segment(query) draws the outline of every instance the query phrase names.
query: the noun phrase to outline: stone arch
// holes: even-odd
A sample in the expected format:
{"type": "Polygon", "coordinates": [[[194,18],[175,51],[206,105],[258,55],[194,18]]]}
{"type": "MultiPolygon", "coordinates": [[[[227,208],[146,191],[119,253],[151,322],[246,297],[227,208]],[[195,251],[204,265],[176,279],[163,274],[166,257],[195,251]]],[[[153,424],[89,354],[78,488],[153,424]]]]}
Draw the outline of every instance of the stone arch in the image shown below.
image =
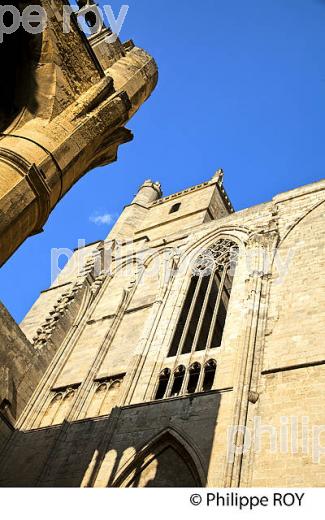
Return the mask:
{"type": "Polygon", "coordinates": [[[133,258],[119,263],[105,281],[97,298],[97,305],[94,310],[93,319],[97,319],[106,316],[114,316],[124,301],[126,293],[136,286],[138,278],[139,262],[133,258]]]}
{"type": "Polygon", "coordinates": [[[181,434],[174,429],[168,428],[162,432],[149,442],[128,461],[118,474],[114,482],[112,487],[204,487],[206,480],[205,472],[198,451],[193,447],[192,443],[181,434]]]}
{"type": "Polygon", "coordinates": [[[137,279],[133,297],[130,304],[133,307],[137,307],[154,303],[158,299],[162,299],[170,281],[172,272],[172,263],[174,248],[168,247],[152,254],[143,262],[141,271],[137,279]]]}
{"type": "Polygon", "coordinates": [[[127,259],[120,262],[115,266],[112,272],[111,277],[112,279],[119,274],[122,270],[128,268],[126,267],[133,264],[135,265],[140,269],[142,268],[143,264],[143,262],[137,258],[136,257],[132,257],[132,258],[127,259]]]}
{"type": "Polygon", "coordinates": [[[323,337],[322,322],[323,324],[322,305],[324,299],[322,281],[325,277],[324,252],[325,229],[324,224],[324,213],[325,207],[322,202],[308,212],[293,226],[282,240],[277,250],[272,267],[272,282],[270,290],[267,324],[268,334],[265,341],[264,370],[277,367],[318,361],[324,357],[323,337]],[[310,290],[305,291],[306,284],[310,290]]]}
{"type": "MultiPolygon", "coordinates": [[[[218,229],[211,232],[190,243],[186,250],[182,254],[179,261],[178,271],[181,276],[177,277],[182,279],[183,279],[182,287],[180,291],[180,302],[183,298],[182,293],[188,285],[188,277],[191,269],[191,265],[199,255],[201,253],[220,240],[226,240],[233,241],[235,245],[237,245],[239,249],[239,259],[241,255],[241,252],[246,246],[249,234],[248,228],[242,227],[229,226],[218,229]]],[[[177,284],[178,282],[177,278],[173,282],[177,284]]],[[[237,267],[235,275],[239,271],[237,267]]]]}
{"type": "MultiPolygon", "coordinates": [[[[185,292],[189,282],[189,278],[191,270],[191,266],[196,259],[201,253],[220,240],[228,240],[234,242],[234,244],[238,246],[239,251],[238,264],[242,262],[240,260],[242,253],[242,251],[245,250],[247,241],[249,236],[249,231],[246,227],[229,226],[214,230],[190,243],[186,250],[182,252],[179,260],[178,271],[178,276],[174,281],[175,284],[179,283],[178,278],[184,279],[179,291],[180,295],[180,303],[183,298],[182,293],[185,292]]],[[[235,277],[242,276],[239,272],[238,265],[237,266],[235,277]]]]}
{"type": "Polygon", "coordinates": [[[175,250],[175,248],[169,246],[159,250],[153,253],[146,258],[144,262],[144,266],[147,268],[155,259],[156,258],[168,252],[169,252],[173,253],[175,250]]]}
{"type": "Polygon", "coordinates": [[[247,232],[239,231],[236,227],[236,233],[227,228],[221,228],[191,243],[179,261],[183,266],[175,277],[173,289],[178,295],[177,303],[173,310],[171,318],[173,333],[169,337],[168,342],[169,346],[168,357],[174,357],[180,354],[187,354],[194,350],[205,350],[204,345],[221,347],[223,342],[223,331],[228,318],[228,304],[230,309],[234,307],[234,298],[229,299],[233,284],[238,286],[238,290],[243,291],[242,284],[237,284],[237,280],[243,279],[243,273],[238,270],[241,253],[245,246],[245,239],[249,236],[247,232]],[[212,310],[218,301],[217,318],[212,310]],[[221,273],[218,281],[215,276],[217,272],[221,273]],[[202,268],[205,264],[207,269],[202,268]],[[191,341],[194,336],[195,342],[191,341]],[[223,247],[223,254],[220,253],[223,247]]]}
{"type": "Polygon", "coordinates": [[[246,246],[247,241],[249,236],[249,229],[245,227],[230,226],[228,227],[223,227],[219,229],[213,231],[201,237],[196,240],[191,242],[187,248],[182,254],[180,261],[180,268],[183,263],[195,258],[199,253],[203,250],[208,248],[215,243],[220,240],[230,240],[234,242],[240,249],[246,246]]]}
{"type": "MultiPolygon", "coordinates": [[[[292,224],[284,235],[280,240],[278,245],[278,249],[283,246],[283,245],[288,238],[291,234],[297,227],[298,226],[303,223],[303,221],[309,217],[312,213],[318,209],[323,205],[325,205],[325,200],[321,200],[323,201],[319,202],[310,209],[305,213],[297,220],[292,224]]],[[[273,258],[273,265],[275,260],[273,258]]]]}

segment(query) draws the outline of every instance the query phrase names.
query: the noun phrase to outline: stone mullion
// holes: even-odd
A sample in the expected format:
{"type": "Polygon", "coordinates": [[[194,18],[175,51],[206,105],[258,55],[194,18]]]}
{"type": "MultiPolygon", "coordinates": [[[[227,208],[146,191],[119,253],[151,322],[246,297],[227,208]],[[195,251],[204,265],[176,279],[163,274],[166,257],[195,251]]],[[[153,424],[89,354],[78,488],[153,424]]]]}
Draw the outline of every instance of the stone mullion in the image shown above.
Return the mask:
{"type": "Polygon", "coordinates": [[[202,361],[200,373],[198,381],[197,386],[196,392],[201,392],[202,390],[203,383],[205,371],[205,365],[207,357],[205,352],[203,361],[202,361]]]}
{"type": "Polygon", "coordinates": [[[189,329],[193,315],[197,300],[199,292],[201,288],[203,277],[199,277],[197,284],[186,320],[181,338],[177,353],[176,359],[176,363],[175,368],[177,367],[178,360],[180,355],[182,355],[183,348],[184,346],[189,329]]]}
{"type": "Polygon", "coordinates": [[[171,397],[170,396],[170,395],[174,382],[175,378],[174,374],[175,370],[176,367],[174,366],[171,370],[171,374],[168,382],[165,394],[165,398],[171,397]]]}
{"type": "MultiPolygon", "coordinates": [[[[206,345],[203,358],[202,363],[200,374],[197,387],[197,392],[201,392],[203,389],[203,383],[205,375],[205,366],[208,360],[211,356],[211,352],[210,348],[206,345]]],[[[216,276],[216,272],[214,272],[213,274],[213,278],[214,280],[216,276]]]]}
{"type": "Polygon", "coordinates": [[[62,407],[64,403],[64,400],[67,394],[67,389],[66,389],[62,392],[62,396],[60,400],[60,403],[51,421],[50,426],[53,425],[55,425],[55,419],[56,419],[58,415],[60,410],[62,407]]]}
{"type": "Polygon", "coordinates": [[[224,286],[227,272],[227,268],[228,267],[224,266],[222,275],[220,283],[219,290],[216,303],[214,313],[211,322],[206,348],[209,349],[211,348],[212,338],[213,340],[213,335],[220,307],[223,291],[224,286]]]}
{"type": "Polygon", "coordinates": [[[208,286],[204,300],[198,323],[197,328],[193,342],[191,352],[190,365],[191,363],[191,359],[193,354],[196,350],[197,342],[198,342],[206,312],[207,307],[208,303],[211,293],[215,274],[214,270],[213,272],[210,276],[210,278],[208,286]]]}
{"type": "Polygon", "coordinates": [[[107,381],[106,386],[107,386],[100,404],[97,414],[97,416],[101,416],[101,411],[105,402],[105,400],[108,395],[110,391],[110,389],[112,385],[112,380],[108,380],[110,381],[107,381]]]}
{"type": "MultiPolygon", "coordinates": [[[[166,398],[170,396],[170,393],[173,385],[174,379],[174,373],[179,363],[179,359],[182,354],[182,352],[185,341],[189,328],[191,319],[193,315],[199,291],[201,287],[203,277],[200,277],[197,284],[193,297],[184,327],[182,335],[175,360],[173,366],[171,370],[171,375],[166,391],[166,395],[165,393],[166,398]]],[[[181,313],[183,308],[183,307],[187,294],[186,292],[184,300],[182,303],[181,313]]],[[[187,290],[189,290],[189,284],[187,290]]],[[[185,380],[185,375],[184,378],[185,380]]],[[[184,380],[183,383],[184,385],[184,380]]]]}
{"type": "MultiPolygon", "coordinates": [[[[202,309],[192,348],[189,363],[189,367],[191,366],[192,362],[193,355],[196,350],[197,341],[198,341],[201,331],[209,300],[212,290],[214,279],[215,279],[216,271],[214,270],[211,274],[207,290],[202,309]]],[[[198,380],[196,392],[200,391],[203,383],[204,373],[204,367],[207,349],[206,346],[203,362],[201,365],[200,375],[198,380]]]]}
{"type": "Polygon", "coordinates": [[[185,368],[185,370],[182,385],[180,391],[179,396],[185,395],[187,390],[187,386],[189,381],[190,376],[190,372],[189,370],[190,366],[188,363],[187,366],[185,368]]]}
{"type": "Polygon", "coordinates": [[[198,382],[197,388],[197,392],[201,392],[203,389],[203,383],[205,375],[205,366],[207,362],[210,357],[210,350],[207,348],[206,347],[204,354],[204,356],[202,362],[201,370],[198,382]]]}

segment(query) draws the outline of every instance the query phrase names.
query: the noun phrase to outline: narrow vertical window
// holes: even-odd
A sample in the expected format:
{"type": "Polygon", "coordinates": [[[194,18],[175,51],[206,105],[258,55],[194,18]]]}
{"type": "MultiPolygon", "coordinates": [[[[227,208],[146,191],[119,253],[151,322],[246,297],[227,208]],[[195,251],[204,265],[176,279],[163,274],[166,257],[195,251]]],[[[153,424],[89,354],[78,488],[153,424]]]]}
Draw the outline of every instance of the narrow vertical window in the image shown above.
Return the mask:
{"type": "Polygon", "coordinates": [[[52,399],[49,405],[42,418],[39,426],[41,427],[46,426],[52,425],[54,421],[60,407],[63,398],[63,394],[61,393],[56,393],[52,399]]]}
{"type": "Polygon", "coordinates": [[[195,342],[195,338],[199,323],[202,307],[204,303],[205,296],[208,288],[209,281],[209,277],[206,276],[199,279],[199,289],[198,289],[195,302],[189,323],[188,329],[185,337],[183,346],[182,350],[182,354],[189,353],[193,350],[193,346],[195,342]]]}
{"type": "Polygon", "coordinates": [[[170,378],[170,373],[171,373],[170,369],[164,369],[161,373],[159,377],[158,387],[156,392],[155,399],[158,400],[162,399],[165,397],[168,385],[170,378]]]}
{"type": "Polygon", "coordinates": [[[61,424],[66,418],[70,412],[75,394],[75,390],[73,389],[68,389],[65,394],[62,401],[59,409],[57,415],[56,415],[52,424],[61,424]]]}
{"type": "Polygon", "coordinates": [[[87,417],[96,417],[100,415],[100,410],[104,399],[108,388],[106,382],[98,382],[93,395],[92,400],[87,411],[87,417]]]}
{"type": "Polygon", "coordinates": [[[196,392],[200,376],[201,369],[201,365],[200,364],[196,362],[197,363],[193,363],[189,369],[189,376],[187,388],[187,392],[188,394],[192,394],[196,392]]]}
{"type": "Polygon", "coordinates": [[[215,272],[210,276],[212,276],[211,285],[209,293],[206,307],[204,310],[204,314],[198,335],[198,339],[196,347],[197,351],[205,350],[206,348],[209,336],[210,328],[212,321],[217,301],[221,280],[220,276],[220,272],[215,272]]]}
{"type": "Polygon", "coordinates": [[[184,380],[185,372],[185,368],[182,364],[181,366],[177,367],[174,373],[174,377],[173,384],[171,392],[170,397],[176,397],[180,395],[182,388],[184,380]]]}
{"type": "Polygon", "coordinates": [[[202,390],[203,392],[207,392],[209,391],[213,388],[215,377],[217,364],[215,360],[210,360],[205,364],[204,371],[204,377],[203,381],[202,390]]]}
{"type": "Polygon", "coordinates": [[[173,339],[171,347],[169,353],[169,357],[176,356],[177,352],[178,352],[183,333],[186,322],[194,295],[196,291],[197,286],[199,278],[195,276],[191,278],[190,283],[180,317],[178,321],[175,333],[173,339]]]}
{"type": "Polygon", "coordinates": [[[110,414],[115,407],[117,406],[122,380],[118,379],[116,379],[111,381],[109,385],[101,407],[99,413],[100,416],[110,414]]]}

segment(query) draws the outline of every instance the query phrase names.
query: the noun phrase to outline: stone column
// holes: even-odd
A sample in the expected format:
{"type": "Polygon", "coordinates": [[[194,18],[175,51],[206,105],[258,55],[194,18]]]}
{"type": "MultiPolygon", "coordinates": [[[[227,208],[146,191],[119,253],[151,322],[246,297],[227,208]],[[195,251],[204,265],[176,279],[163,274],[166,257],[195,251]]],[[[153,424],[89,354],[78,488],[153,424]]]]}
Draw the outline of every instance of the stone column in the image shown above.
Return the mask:
{"type": "MultiPolygon", "coordinates": [[[[28,62],[20,80],[26,84],[27,93],[23,93],[17,88],[12,97],[13,106],[20,108],[11,118],[0,109],[0,266],[4,263],[26,238],[41,231],[51,211],[69,189],[90,169],[110,163],[116,160],[119,145],[131,140],[133,136],[124,126],[145,100],[149,97],[157,82],[157,68],[153,59],[145,52],[128,42],[124,47],[119,40],[110,44],[105,42],[105,31],[101,32],[100,53],[98,55],[98,40],[92,36],[88,42],[76,23],[72,23],[70,32],[65,34],[54,6],[62,9],[62,2],[45,0],[43,4],[48,14],[48,24],[43,34],[26,43],[33,45],[34,50],[28,57],[28,62]],[[106,50],[110,61],[104,60],[106,50]],[[92,40],[96,51],[91,46],[92,40]]],[[[16,42],[7,38],[4,44],[6,52],[10,53],[13,44],[16,50],[16,42]]],[[[11,75],[17,73],[13,65],[11,75]]]]}

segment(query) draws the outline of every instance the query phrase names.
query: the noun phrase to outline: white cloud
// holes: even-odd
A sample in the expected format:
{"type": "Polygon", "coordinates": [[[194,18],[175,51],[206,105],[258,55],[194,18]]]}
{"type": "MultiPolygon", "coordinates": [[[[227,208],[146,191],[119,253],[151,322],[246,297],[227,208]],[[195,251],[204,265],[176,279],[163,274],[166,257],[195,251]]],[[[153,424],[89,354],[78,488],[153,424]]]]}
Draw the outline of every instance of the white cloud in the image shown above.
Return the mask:
{"type": "Polygon", "coordinates": [[[106,214],[100,215],[96,214],[91,216],[89,219],[90,221],[91,222],[99,226],[104,225],[108,225],[112,224],[115,219],[115,216],[109,213],[104,213],[106,214]]]}

